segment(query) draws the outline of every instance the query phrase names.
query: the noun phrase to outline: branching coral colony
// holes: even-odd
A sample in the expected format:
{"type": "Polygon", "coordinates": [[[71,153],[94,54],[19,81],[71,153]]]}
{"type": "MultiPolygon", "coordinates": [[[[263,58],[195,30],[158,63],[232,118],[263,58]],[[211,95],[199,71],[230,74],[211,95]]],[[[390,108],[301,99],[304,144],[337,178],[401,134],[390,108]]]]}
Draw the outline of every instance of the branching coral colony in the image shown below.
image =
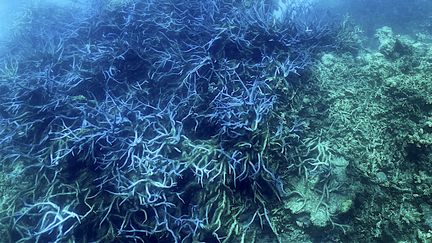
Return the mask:
{"type": "Polygon", "coordinates": [[[9,238],[14,241],[62,242],[67,240],[108,242],[114,240],[146,242],[153,241],[230,241],[234,236],[245,240],[248,229],[257,225],[278,234],[271,217],[270,209],[275,198],[281,199],[291,193],[283,188],[286,183],[278,174],[278,168],[296,168],[302,173],[330,173],[327,162],[319,159],[293,163],[299,151],[293,148],[300,138],[304,122],[280,114],[290,112],[290,101],[276,85],[276,80],[283,80],[285,92],[300,73],[312,62],[314,54],[332,45],[336,30],[329,20],[321,16],[308,0],[286,5],[280,9],[276,5],[260,0],[253,4],[220,0],[160,1],[138,0],[107,6],[95,3],[91,11],[71,16],[71,10],[52,9],[48,6],[35,7],[23,20],[21,31],[10,44],[10,54],[3,59],[0,72],[1,156],[4,167],[23,162],[23,170],[32,180],[32,185],[14,201],[15,206],[1,222],[10,227],[9,238]],[[277,18],[271,14],[277,9],[280,13],[277,18]]]}

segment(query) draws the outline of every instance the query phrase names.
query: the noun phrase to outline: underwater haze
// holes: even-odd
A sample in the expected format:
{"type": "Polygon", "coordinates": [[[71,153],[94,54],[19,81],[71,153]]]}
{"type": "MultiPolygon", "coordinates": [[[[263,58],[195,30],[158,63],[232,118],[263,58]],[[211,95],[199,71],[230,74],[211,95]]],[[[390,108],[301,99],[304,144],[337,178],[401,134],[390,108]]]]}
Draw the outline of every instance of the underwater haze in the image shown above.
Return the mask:
{"type": "Polygon", "coordinates": [[[255,242],[260,243],[285,242],[432,242],[432,64],[432,2],[428,0],[181,0],[68,0],[12,1],[2,0],[0,8],[0,242],[191,242],[255,242]]]}

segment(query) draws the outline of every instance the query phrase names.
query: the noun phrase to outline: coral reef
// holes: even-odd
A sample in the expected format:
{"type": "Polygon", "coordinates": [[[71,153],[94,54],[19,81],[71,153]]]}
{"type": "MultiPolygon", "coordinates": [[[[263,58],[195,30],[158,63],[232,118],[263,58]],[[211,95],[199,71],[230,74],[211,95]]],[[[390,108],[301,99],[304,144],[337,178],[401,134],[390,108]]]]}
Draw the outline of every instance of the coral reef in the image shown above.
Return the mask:
{"type": "Polygon", "coordinates": [[[432,142],[432,46],[428,32],[409,37],[388,26],[379,27],[375,32],[376,47],[350,17],[337,18],[329,14],[313,1],[278,1],[194,0],[188,1],[115,0],[89,2],[89,10],[40,4],[31,5],[17,21],[12,39],[5,44],[8,50],[0,60],[0,231],[4,242],[430,242],[432,235],[432,175],[430,170],[432,142]]]}
{"type": "Polygon", "coordinates": [[[429,139],[430,135],[430,117],[432,92],[430,75],[431,69],[431,45],[422,38],[414,39],[408,36],[395,35],[388,26],[377,30],[376,36],[380,43],[378,50],[367,50],[355,55],[348,53],[327,53],[322,55],[320,63],[316,67],[317,80],[322,99],[321,103],[327,104],[326,117],[319,126],[330,128],[323,131],[338,153],[343,154],[353,167],[350,173],[350,178],[357,182],[356,195],[348,225],[356,225],[355,229],[349,230],[345,240],[355,241],[416,242],[429,242],[431,230],[429,222],[431,176],[429,168],[432,161],[429,139]]]}
{"type": "Polygon", "coordinates": [[[295,81],[309,68],[318,52],[334,48],[337,27],[330,18],[318,17],[318,10],[306,0],[284,9],[283,16],[276,21],[271,13],[279,7],[260,0],[251,5],[236,1],[209,1],[127,1],[93,2],[91,10],[57,9],[50,5],[33,6],[21,20],[22,27],[8,45],[9,53],[2,59],[0,107],[1,163],[6,169],[21,165],[21,172],[32,184],[22,185],[21,192],[11,199],[13,208],[2,212],[2,225],[8,229],[9,241],[61,242],[71,240],[82,242],[95,241],[168,241],[173,242],[251,240],[250,231],[270,232],[274,239],[282,240],[273,222],[272,209],[294,193],[286,190],[288,184],[280,176],[291,171],[297,176],[310,175],[316,177],[321,189],[321,205],[328,197],[332,164],[312,142],[296,150],[291,147],[298,143],[305,125],[290,106],[289,94],[294,92],[295,81]]]}

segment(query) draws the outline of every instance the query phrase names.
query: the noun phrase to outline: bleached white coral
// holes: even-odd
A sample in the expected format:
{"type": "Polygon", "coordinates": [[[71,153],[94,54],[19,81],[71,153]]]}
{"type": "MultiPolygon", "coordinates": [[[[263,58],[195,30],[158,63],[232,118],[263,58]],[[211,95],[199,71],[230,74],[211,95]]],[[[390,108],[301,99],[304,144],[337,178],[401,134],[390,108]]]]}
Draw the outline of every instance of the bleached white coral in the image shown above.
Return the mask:
{"type": "Polygon", "coordinates": [[[290,19],[294,19],[300,14],[300,10],[303,9],[309,9],[315,1],[316,0],[276,0],[276,4],[277,8],[273,13],[274,18],[278,21],[282,21],[287,18],[290,19]]]}

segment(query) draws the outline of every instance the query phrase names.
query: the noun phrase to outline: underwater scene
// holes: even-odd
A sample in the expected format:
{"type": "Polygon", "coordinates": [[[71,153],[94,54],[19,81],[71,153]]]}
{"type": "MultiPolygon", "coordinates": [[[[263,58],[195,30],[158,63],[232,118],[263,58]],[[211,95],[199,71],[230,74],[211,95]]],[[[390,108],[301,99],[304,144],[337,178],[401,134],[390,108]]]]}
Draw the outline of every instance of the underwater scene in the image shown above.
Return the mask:
{"type": "Polygon", "coordinates": [[[292,243],[381,242],[385,243],[432,242],[432,0],[104,0],[24,1],[2,0],[0,4],[0,243],[18,242],[101,243],[109,242],[180,243],[292,243]]]}

